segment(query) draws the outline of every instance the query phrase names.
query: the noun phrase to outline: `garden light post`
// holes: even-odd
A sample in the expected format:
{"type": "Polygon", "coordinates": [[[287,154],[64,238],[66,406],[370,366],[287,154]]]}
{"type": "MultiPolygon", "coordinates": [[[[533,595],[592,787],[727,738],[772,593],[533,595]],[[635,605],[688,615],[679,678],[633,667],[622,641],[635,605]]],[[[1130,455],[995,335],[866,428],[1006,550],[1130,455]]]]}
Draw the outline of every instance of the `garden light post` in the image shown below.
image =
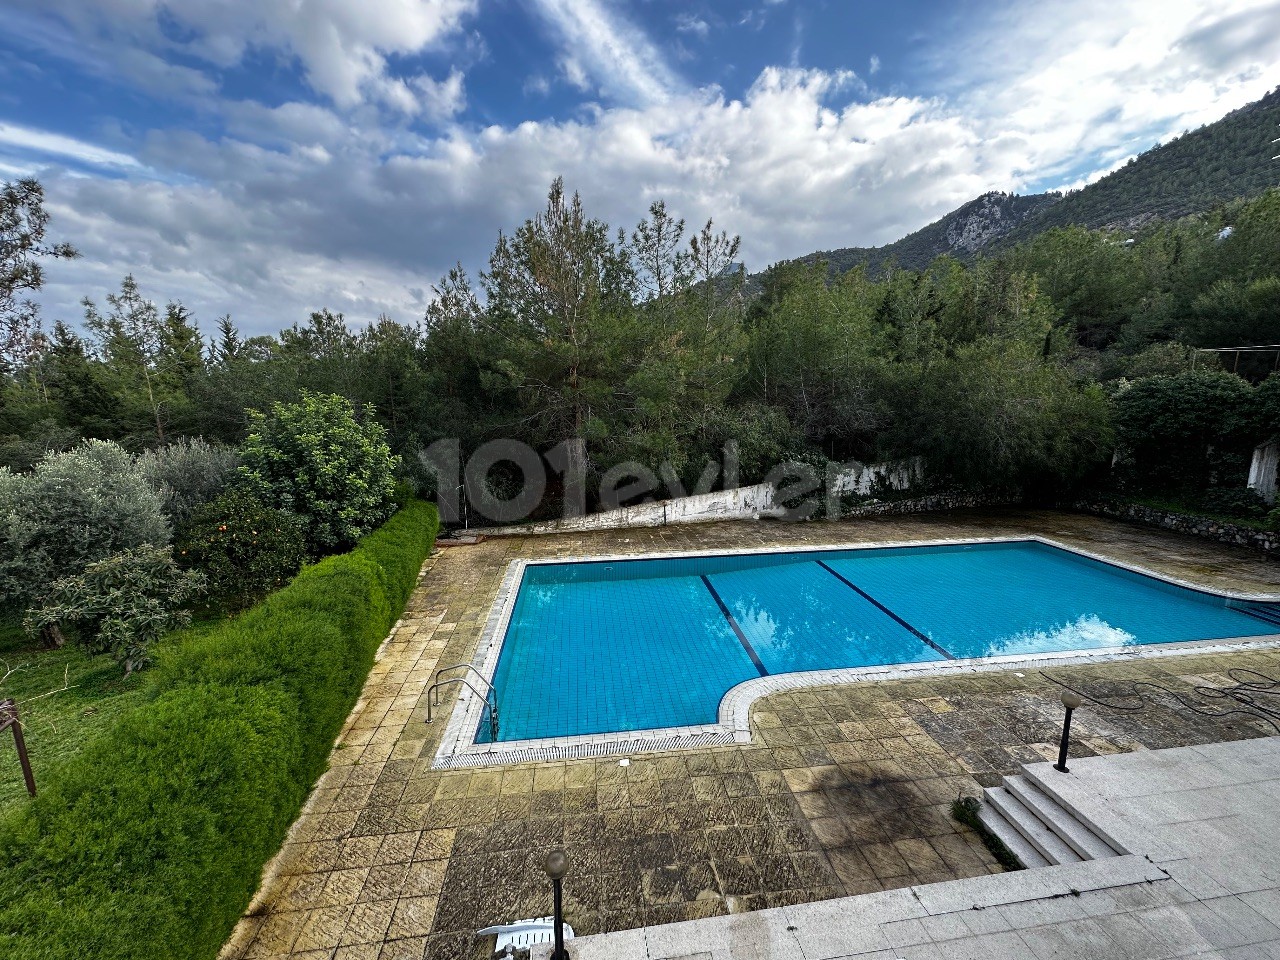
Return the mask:
{"type": "Polygon", "coordinates": [[[1070,772],[1067,763],[1071,721],[1074,710],[1081,706],[1082,700],[1079,695],[1069,690],[1064,690],[1060,698],[1065,708],[1065,712],[1058,761],[1053,767],[1057,770],[1064,773],[1070,772]]]}
{"type": "Polygon", "coordinates": [[[554,948],[549,960],[568,960],[568,954],[564,946],[562,904],[562,880],[567,872],[568,865],[566,853],[561,849],[554,849],[547,856],[544,868],[553,885],[553,904],[554,948]]]}

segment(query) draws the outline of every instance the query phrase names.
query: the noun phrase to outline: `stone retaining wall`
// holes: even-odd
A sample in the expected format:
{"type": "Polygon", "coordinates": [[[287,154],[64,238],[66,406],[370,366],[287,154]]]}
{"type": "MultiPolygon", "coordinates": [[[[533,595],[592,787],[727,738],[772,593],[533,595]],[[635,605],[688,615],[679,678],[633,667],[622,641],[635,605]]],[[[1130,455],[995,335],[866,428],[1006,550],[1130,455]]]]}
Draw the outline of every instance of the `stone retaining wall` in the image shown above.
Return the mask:
{"type": "Polygon", "coordinates": [[[1071,507],[1077,511],[1154,526],[1203,537],[1226,543],[1250,547],[1280,557],[1280,532],[1265,531],[1208,518],[1170,512],[1136,504],[1104,499],[1087,499],[1075,502],[1071,507]]]}

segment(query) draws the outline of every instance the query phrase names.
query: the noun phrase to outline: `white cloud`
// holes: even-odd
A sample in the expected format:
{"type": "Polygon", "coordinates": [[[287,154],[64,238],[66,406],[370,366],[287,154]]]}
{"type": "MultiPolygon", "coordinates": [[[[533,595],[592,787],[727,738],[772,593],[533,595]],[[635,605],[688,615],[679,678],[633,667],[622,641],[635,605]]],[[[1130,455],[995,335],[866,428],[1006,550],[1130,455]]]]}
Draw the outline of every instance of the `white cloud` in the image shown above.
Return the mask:
{"type": "Polygon", "coordinates": [[[709,23],[703,18],[687,12],[682,12],[676,16],[675,22],[677,31],[692,34],[703,40],[708,36],[710,29],[709,23]]]}
{"type": "MultiPolygon", "coordinates": [[[[89,5],[77,0],[18,0],[19,4],[57,15],[83,38],[109,38],[116,42],[99,48],[124,73],[139,81],[158,76],[159,64],[177,73],[190,92],[210,93],[214,85],[202,72],[190,68],[172,66],[160,58],[176,51],[218,68],[236,65],[252,50],[283,51],[298,61],[311,88],[342,108],[352,108],[370,100],[411,115],[440,105],[437,97],[416,95],[423,85],[437,82],[422,74],[400,79],[391,74],[388,57],[421,54],[457,32],[478,6],[478,0],[332,0],[207,0],[203,2],[168,2],[164,0],[101,0],[89,5]]],[[[439,83],[452,84],[452,77],[439,83]]]]}
{"type": "Polygon", "coordinates": [[[527,77],[523,83],[522,90],[526,96],[545,96],[550,92],[551,86],[549,79],[545,76],[539,74],[527,77]]]}
{"type": "Polygon", "coordinates": [[[136,158],[76,139],[41,130],[0,122],[0,147],[6,147],[24,153],[63,158],[78,163],[92,166],[136,169],[141,167],[136,158]]]}
{"type": "Polygon", "coordinates": [[[869,74],[872,75],[876,74],[880,70],[881,64],[879,56],[873,54],[870,58],[869,63],[869,74]]]}
{"type": "Polygon", "coordinates": [[[1272,0],[1164,0],[1160,3],[1117,3],[1112,0],[1078,0],[1062,5],[1008,4],[1001,15],[944,51],[934,50],[936,70],[951,77],[953,101],[961,113],[987,119],[993,135],[1020,138],[1026,146],[1025,172],[1042,176],[1069,171],[1095,153],[1108,152],[1101,165],[1186,129],[1197,127],[1263,95],[1280,80],[1280,4],[1272,0]]]}
{"type": "Polygon", "coordinates": [[[556,32],[566,53],[562,61],[566,76],[575,86],[586,87],[588,76],[595,87],[608,97],[632,104],[659,103],[667,99],[679,85],[662,56],[641,31],[599,0],[534,0],[535,9],[556,32]]]}

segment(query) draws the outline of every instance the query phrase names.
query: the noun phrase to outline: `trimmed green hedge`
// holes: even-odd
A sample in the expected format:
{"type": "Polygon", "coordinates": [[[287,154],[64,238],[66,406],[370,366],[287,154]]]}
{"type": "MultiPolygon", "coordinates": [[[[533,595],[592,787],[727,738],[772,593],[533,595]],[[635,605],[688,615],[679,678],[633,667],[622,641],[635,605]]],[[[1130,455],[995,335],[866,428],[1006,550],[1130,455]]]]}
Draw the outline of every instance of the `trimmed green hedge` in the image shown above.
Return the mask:
{"type": "Polygon", "coordinates": [[[315,780],[324,771],[330,749],[360,691],[378,646],[408,599],[438,528],[435,507],[413,501],[346,555],[331,557],[303,570],[292,583],[240,617],[163,651],[154,673],[154,696],[81,754],[31,804],[0,827],[0,954],[8,958],[214,958],[255,891],[264,865],[278,849],[315,780]]]}

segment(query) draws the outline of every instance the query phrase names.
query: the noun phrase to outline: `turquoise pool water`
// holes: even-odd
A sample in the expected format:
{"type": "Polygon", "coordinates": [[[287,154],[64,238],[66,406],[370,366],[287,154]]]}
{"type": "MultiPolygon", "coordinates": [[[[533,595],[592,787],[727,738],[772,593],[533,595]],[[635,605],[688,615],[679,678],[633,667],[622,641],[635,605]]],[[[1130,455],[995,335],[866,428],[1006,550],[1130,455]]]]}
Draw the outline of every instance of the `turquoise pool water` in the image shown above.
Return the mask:
{"type": "MultiPolygon", "coordinates": [[[[1171,584],[1035,541],[529,565],[524,572],[493,680],[500,716],[499,742],[715,723],[721,697],[735,685],[760,676],[803,671],[1263,635],[1280,632],[1280,618],[1267,604],[1245,604],[1171,584]]],[[[476,741],[489,742],[488,723],[481,722],[476,741]]]]}

